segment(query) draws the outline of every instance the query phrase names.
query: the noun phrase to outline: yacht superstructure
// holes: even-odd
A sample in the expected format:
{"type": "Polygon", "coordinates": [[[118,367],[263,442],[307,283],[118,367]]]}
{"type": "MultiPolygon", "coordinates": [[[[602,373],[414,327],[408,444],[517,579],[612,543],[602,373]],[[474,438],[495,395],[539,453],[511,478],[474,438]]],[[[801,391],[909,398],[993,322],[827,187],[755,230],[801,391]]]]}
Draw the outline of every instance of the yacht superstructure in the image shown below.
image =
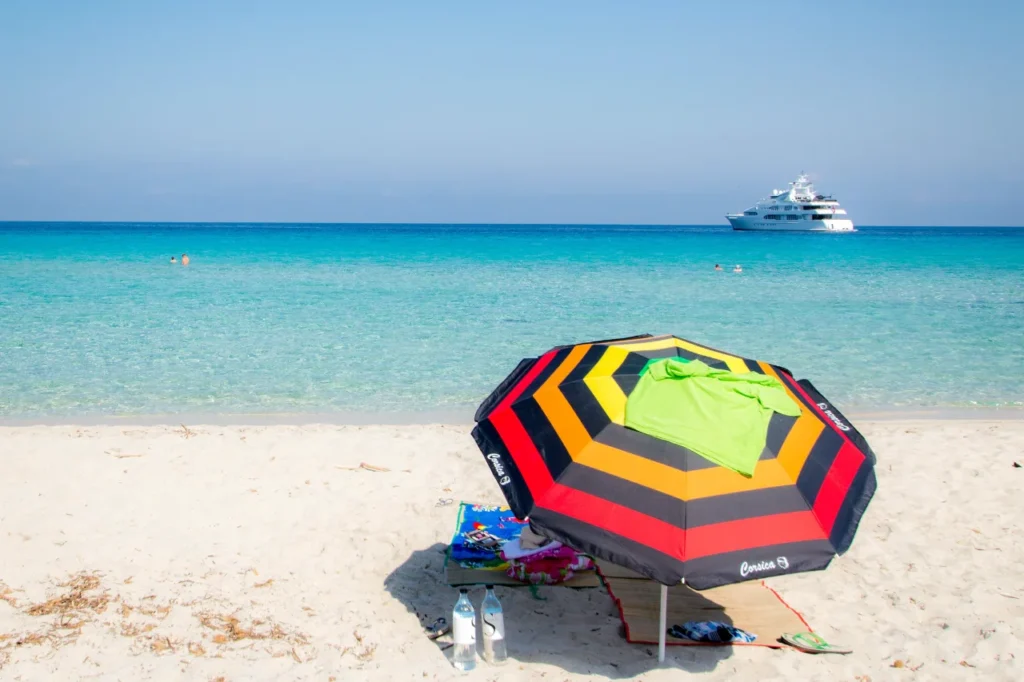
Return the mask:
{"type": "Polygon", "coordinates": [[[813,185],[805,174],[801,174],[795,182],[790,182],[789,190],[773,190],[772,194],[741,213],[727,214],[727,218],[735,230],[760,231],[831,232],[856,232],[853,223],[847,213],[833,197],[817,193],[813,185]]]}

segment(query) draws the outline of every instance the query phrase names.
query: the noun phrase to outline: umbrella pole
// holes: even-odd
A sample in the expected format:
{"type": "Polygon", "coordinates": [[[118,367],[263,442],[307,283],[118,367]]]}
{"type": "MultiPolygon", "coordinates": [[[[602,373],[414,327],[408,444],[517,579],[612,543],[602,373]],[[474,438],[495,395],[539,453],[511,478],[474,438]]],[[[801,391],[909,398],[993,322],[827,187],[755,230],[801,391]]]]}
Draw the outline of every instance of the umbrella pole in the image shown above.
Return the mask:
{"type": "Polygon", "coordinates": [[[662,583],[660,596],[659,639],[658,659],[659,663],[665,662],[666,648],[667,612],[667,607],[668,587],[662,583]]]}

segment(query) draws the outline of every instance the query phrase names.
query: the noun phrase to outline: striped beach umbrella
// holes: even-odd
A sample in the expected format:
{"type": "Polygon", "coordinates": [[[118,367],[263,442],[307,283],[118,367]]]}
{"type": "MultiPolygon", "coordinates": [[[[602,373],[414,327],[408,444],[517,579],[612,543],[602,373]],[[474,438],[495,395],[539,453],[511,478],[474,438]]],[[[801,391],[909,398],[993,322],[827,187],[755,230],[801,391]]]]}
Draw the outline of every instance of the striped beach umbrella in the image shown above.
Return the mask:
{"type": "Polygon", "coordinates": [[[683,581],[696,590],[787,573],[824,569],[836,555],[846,552],[875,489],[874,454],[853,425],[806,380],[798,381],[783,367],[736,356],[672,336],[643,336],[557,347],[536,358],[524,359],[478,408],[473,435],[516,517],[529,519],[535,531],[591,555],[622,565],[669,586],[683,581]],[[625,402],[650,360],[677,356],[735,372],[757,372],[777,377],[802,411],[798,418],[773,413],[767,429],[766,444],[751,478],[723,467],[682,446],[624,427],[625,402]]]}

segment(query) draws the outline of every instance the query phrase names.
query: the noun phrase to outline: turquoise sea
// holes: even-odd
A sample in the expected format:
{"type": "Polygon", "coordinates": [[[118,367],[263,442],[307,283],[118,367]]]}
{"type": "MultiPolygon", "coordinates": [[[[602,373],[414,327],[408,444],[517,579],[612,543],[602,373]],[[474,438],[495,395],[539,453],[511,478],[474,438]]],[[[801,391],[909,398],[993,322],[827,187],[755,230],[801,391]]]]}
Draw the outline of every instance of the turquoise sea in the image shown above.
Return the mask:
{"type": "Polygon", "coordinates": [[[738,233],[723,227],[436,225],[348,225],[0,223],[0,420],[148,415],[358,414],[415,416],[443,412],[469,419],[474,406],[523,358],[558,344],[641,333],[674,333],[702,343],[789,367],[844,409],[1024,407],[1024,228],[864,228],[852,235],[738,233]],[[192,258],[188,267],[168,263],[184,251],[192,258]]]}

